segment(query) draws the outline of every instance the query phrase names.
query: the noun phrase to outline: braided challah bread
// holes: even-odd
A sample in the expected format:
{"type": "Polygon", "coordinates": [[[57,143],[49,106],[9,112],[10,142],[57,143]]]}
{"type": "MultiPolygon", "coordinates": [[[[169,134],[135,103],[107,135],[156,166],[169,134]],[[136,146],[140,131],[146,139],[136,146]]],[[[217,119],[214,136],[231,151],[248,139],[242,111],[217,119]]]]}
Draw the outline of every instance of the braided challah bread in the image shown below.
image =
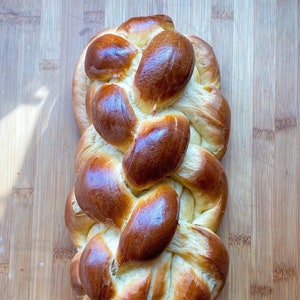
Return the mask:
{"type": "Polygon", "coordinates": [[[220,224],[226,207],[228,190],[226,175],[219,161],[225,153],[230,129],[230,109],[226,100],[219,90],[220,81],[218,64],[212,49],[206,42],[195,36],[186,36],[176,31],[172,20],[163,14],[152,16],[131,18],[120,26],[102,31],[90,40],[79,58],[73,81],[73,104],[75,117],[81,136],[76,157],[76,180],[66,202],[65,219],[71,237],[78,251],[71,263],[71,284],[75,294],[89,299],[189,299],[215,299],[221,291],[226,281],[229,263],[227,250],[215,232],[220,224]]]}

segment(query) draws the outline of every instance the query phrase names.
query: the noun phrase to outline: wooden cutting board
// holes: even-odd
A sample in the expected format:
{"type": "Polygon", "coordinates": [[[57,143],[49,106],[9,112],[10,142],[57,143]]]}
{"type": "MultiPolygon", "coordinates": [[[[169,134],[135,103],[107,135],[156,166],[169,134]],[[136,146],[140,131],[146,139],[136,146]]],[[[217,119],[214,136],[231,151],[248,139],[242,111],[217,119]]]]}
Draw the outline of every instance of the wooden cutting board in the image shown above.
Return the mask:
{"type": "Polygon", "coordinates": [[[299,213],[300,176],[299,133],[300,98],[299,21],[300,16],[299,1],[256,1],[222,0],[192,1],[183,0],[161,1],[120,1],[116,0],[98,1],[69,0],[65,1],[9,0],[0,2],[0,147],[1,151],[0,162],[0,299],[73,299],[69,283],[69,262],[75,251],[64,224],[64,210],[65,200],[74,180],[74,158],[79,135],[74,121],[71,102],[71,82],[75,64],[79,54],[86,42],[97,32],[105,27],[116,26],[131,16],[164,13],[172,17],[177,29],[183,33],[199,35],[213,45],[220,67],[222,78],[222,91],[230,103],[232,114],[231,136],[227,154],[222,162],[228,175],[230,193],[228,206],[222,225],[218,232],[228,249],[230,257],[230,266],[228,279],[220,299],[236,300],[245,299],[299,299],[300,260],[299,213]]]}

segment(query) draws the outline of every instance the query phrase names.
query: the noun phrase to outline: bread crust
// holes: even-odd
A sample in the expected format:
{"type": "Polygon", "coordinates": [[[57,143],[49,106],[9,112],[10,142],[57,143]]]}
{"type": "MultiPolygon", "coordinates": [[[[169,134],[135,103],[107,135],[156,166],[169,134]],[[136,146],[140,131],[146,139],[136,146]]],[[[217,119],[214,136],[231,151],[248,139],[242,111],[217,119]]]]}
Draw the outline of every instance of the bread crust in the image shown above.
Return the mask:
{"type": "Polygon", "coordinates": [[[101,31],[89,41],[79,57],[74,74],[72,88],[74,116],[81,135],[75,161],[76,179],[67,199],[65,209],[65,219],[70,236],[78,250],[70,265],[71,283],[75,295],[99,299],[215,299],[223,289],[227,277],[229,261],[227,250],[216,233],[225,212],[228,198],[228,186],[227,177],[220,161],[226,152],[230,131],[230,106],[220,90],[220,71],[213,49],[207,42],[196,36],[179,34],[170,17],[163,15],[130,18],[119,26],[101,31]]]}

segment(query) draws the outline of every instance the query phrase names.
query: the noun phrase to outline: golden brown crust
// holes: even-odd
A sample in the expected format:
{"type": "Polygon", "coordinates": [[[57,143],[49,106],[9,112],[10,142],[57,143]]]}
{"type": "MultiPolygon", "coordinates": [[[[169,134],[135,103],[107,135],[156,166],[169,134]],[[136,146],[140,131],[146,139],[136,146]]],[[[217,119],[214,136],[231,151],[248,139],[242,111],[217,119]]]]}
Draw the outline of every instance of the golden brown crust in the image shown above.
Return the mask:
{"type": "Polygon", "coordinates": [[[212,86],[208,86],[190,85],[190,89],[186,89],[184,97],[183,97],[173,105],[175,109],[183,113],[190,121],[194,128],[201,137],[201,146],[209,151],[220,160],[224,155],[226,151],[230,132],[231,112],[227,101],[220,91],[216,88],[212,86]]]}
{"type": "Polygon", "coordinates": [[[160,185],[152,191],[148,192],[138,203],[135,207],[121,235],[117,251],[116,260],[119,266],[127,262],[136,261],[146,261],[155,258],[164,250],[171,240],[177,227],[179,208],[178,198],[175,190],[168,185],[164,184],[160,185]]]}
{"type": "Polygon", "coordinates": [[[148,112],[152,112],[164,105],[174,101],[175,96],[184,89],[192,74],[195,61],[193,47],[187,38],[181,34],[175,31],[162,31],[154,37],[144,51],[134,78],[134,86],[137,91],[137,103],[142,109],[148,112]]]}
{"type": "Polygon", "coordinates": [[[152,284],[151,299],[155,299],[155,300],[168,298],[167,297],[170,289],[170,279],[172,260],[172,254],[165,251],[156,262],[153,268],[152,277],[152,284]]]}
{"type": "MultiPolygon", "coordinates": [[[[72,84],[72,91],[73,107],[75,119],[78,128],[81,134],[88,128],[91,123],[90,115],[88,110],[91,99],[87,94],[90,86],[91,85],[85,72],[85,58],[87,50],[90,44],[102,35],[114,32],[114,29],[107,29],[100,32],[90,39],[90,40],[82,51],[79,57],[75,68],[74,73],[72,84]]],[[[97,84],[97,82],[94,83],[97,84]]]]}
{"type": "Polygon", "coordinates": [[[133,17],[124,22],[118,27],[118,31],[124,31],[129,34],[133,34],[134,33],[139,36],[140,34],[144,34],[148,37],[151,32],[151,28],[158,26],[160,26],[165,29],[169,30],[174,29],[174,25],[172,19],[165,15],[160,14],[151,16],[144,17],[146,16],[133,17]]]}
{"type": "Polygon", "coordinates": [[[98,80],[103,81],[118,77],[124,76],[126,71],[128,70],[131,64],[133,58],[136,54],[136,49],[125,39],[117,35],[108,33],[98,37],[88,46],[85,57],[85,71],[90,80],[98,80]]]}
{"type": "Polygon", "coordinates": [[[95,221],[91,220],[82,210],[79,206],[77,202],[73,188],[70,192],[67,198],[65,209],[65,219],[66,225],[70,233],[73,242],[77,249],[80,249],[86,245],[87,241],[87,236],[90,229],[95,223],[95,221]]]}
{"type": "Polygon", "coordinates": [[[121,300],[146,300],[148,299],[148,295],[150,288],[151,279],[149,275],[148,274],[136,280],[129,285],[124,288],[124,290],[121,295],[119,295],[118,299],[121,300]]]}
{"type": "Polygon", "coordinates": [[[216,58],[212,48],[207,42],[200,38],[191,34],[188,38],[192,44],[195,52],[196,67],[199,73],[199,81],[203,85],[211,85],[217,88],[220,88],[220,75],[219,66],[216,58]]]}
{"type": "Polygon", "coordinates": [[[108,155],[103,155],[99,154],[91,157],[81,169],[77,176],[75,184],[75,193],[77,201],[79,205],[87,216],[89,216],[92,220],[113,226],[121,227],[128,215],[132,205],[132,196],[128,192],[124,185],[124,183],[117,179],[117,173],[114,167],[114,158],[108,155]]]}
{"type": "Polygon", "coordinates": [[[215,231],[219,226],[222,220],[226,208],[228,195],[228,188],[227,177],[220,162],[209,152],[200,146],[194,145],[190,145],[184,160],[180,167],[174,175],[176,179],[191,191],[195,199],[194,216],[194,223],[207,227],[215,231]]]}
{"type": "Polygon", "coordinates": [[[182,115],[165,115],[161,117],[153,118],[153,120],[142,123],[139,129],[135,140],[124,155],[122,165],[126,182],[135,190],[142,190],[148,188],[158,182],[165,177],[171,174],[178,168],[182,161],[186,151],[189,139],[189,121],[182,115]],[[172,149],[169,145],[173,145],[172,149]]]}
{"type": "Polygon", "coordinates": [[[185,264],[188,263],[199,276],[206,279],[207,274],[213,275],[206,281],[209,287],[211,299],[215,299],[221,291],[225,283],[228,272],[229,258],[228,253],[223,243],[217,235],[207,228],[202,227],[190,224],[183,223],[179,225],[169,246],[169,250],[183,259],[185,264]]]}
{"type": "Polygon", "coordinates": [[[118,84],[105,84],[100,87],[93,97],[92,108],[92,121],[96,130],[106,142],[114,146],[119,147],[122,149],[126,149],[133,140],[134,135],[137,125],[137,118],[130,104],[126,93],[118,84]]]}
{"type": "Polygon", "coordinates": [[[83,287],[82,286],[79,276],[79,269],[78,267],[82,252],[77,252],[72,259],[71,263],[70,264],[70,274],[71,286],[75,296],[84,296],[86,293],[83,287]]]}
{"type": "Polygon", "coordinates": [[[174,297],[171,299],[178,300],[182,299],[197,300],[211,300],[211,295],[210,288],[206,280],[202,277],[196,274],[195,269],[191,266],[186,264],[184,260],[178,258],[175,260],[174,258],[173,264],[178,266],[174,270],[174,275],[171,280],[173,280],[172,285],[176,287],[174,290],[174,297]]]}
{"type": "Polygon", "coordinates": [[[92,108],[94,98],[97,93],[102,86],[103,85],[100,85],[98,81],[92,81],[94,82],[86,87],[85,104],[87,124],[86,126],[89,126],[92,122],[93,124],[92,113],[93,109],[92,108]]]}
{"type": "Polygon", "coordinates": [[[174,30],[174,26],[173,22],[171,18],[165,15],[153,15],[155,16],[139,17],[135,17],[131,18],[123,23],[118,27],[117,32],[121,34],[123,33],[129,40],[133,42],[137,45],[142,48],[146,45],[155,33],[160,31],[164,29],[165,30],[174,30]]]}
{"type": "Polygon", "coordinates": [[[65,218],[70,235],[79,252],[71,262],[71,284],[76,295],[83,295],[91,299],[215,299],[220,293],[226,281],[229,263],[227,250],[215,232],[219,227],[227,205],[228,191],[227,178],[220,161],[226,151],[230,130],[230,107],[219,89],[220,83],[219,67],[211,45],[196,36],[185,36],[175,30],[173,22],[168,16],[156,15],[132,18],[117,27],[102,31],[90,40],[82,52],[75,70],[73,82],[73,103],[75,118],[81,135],[75,161],[76,181],[66,203],[65,218]]]}
{"type": "Polygon", "coordinates": [[[98,299],[109,300],[113,298],[115,294],[115,287],[112,280],[110,272],[110,266],[112,258],[111,254],[104,241],[102,240],[99,234],[93,237],[89,242],[83,251],[81,255],[78,268],[80,281],[87,295],[92,299],[98,299]]]}

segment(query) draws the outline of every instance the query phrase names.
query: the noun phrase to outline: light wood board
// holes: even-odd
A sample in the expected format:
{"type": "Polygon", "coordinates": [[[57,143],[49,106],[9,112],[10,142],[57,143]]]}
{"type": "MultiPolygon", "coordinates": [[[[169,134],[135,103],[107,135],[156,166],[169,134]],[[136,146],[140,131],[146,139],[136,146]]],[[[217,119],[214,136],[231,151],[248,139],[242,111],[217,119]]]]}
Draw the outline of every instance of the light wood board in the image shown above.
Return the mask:
{"type": "Polygon", "coordinates": [[[242,1],[236,0],[178,1],[120,1],[116,0],[98,1],[69,0],[65,1],[1,0],[0,5],[0,199],[0,299],[73,299],[69,283],[69,262],[75,252],[64,223],[64,210],[65,200],[74,179],[74,158],[79,136],[73,116],[71,101],[71,81],[76,61],[81,50],[90,37],[103,28],[118,25],[131,16],[164,13],[172,17],[177,29],[183,33],[198,35],[208,41],[213,47],[220,65],[223,92],[230,104],[232,113],[231,135],[227,154],[222,162],[228,175],[230,194],[228,206],[222,225],[218,232],[228,249],[230,257],[230,266],[228,280],[220,299],[236,300],[247,299],[299,299],[300,273],[300,239],[299,235],[300,187],[300,119],[299,0],[279,1],[242,1]]]}

